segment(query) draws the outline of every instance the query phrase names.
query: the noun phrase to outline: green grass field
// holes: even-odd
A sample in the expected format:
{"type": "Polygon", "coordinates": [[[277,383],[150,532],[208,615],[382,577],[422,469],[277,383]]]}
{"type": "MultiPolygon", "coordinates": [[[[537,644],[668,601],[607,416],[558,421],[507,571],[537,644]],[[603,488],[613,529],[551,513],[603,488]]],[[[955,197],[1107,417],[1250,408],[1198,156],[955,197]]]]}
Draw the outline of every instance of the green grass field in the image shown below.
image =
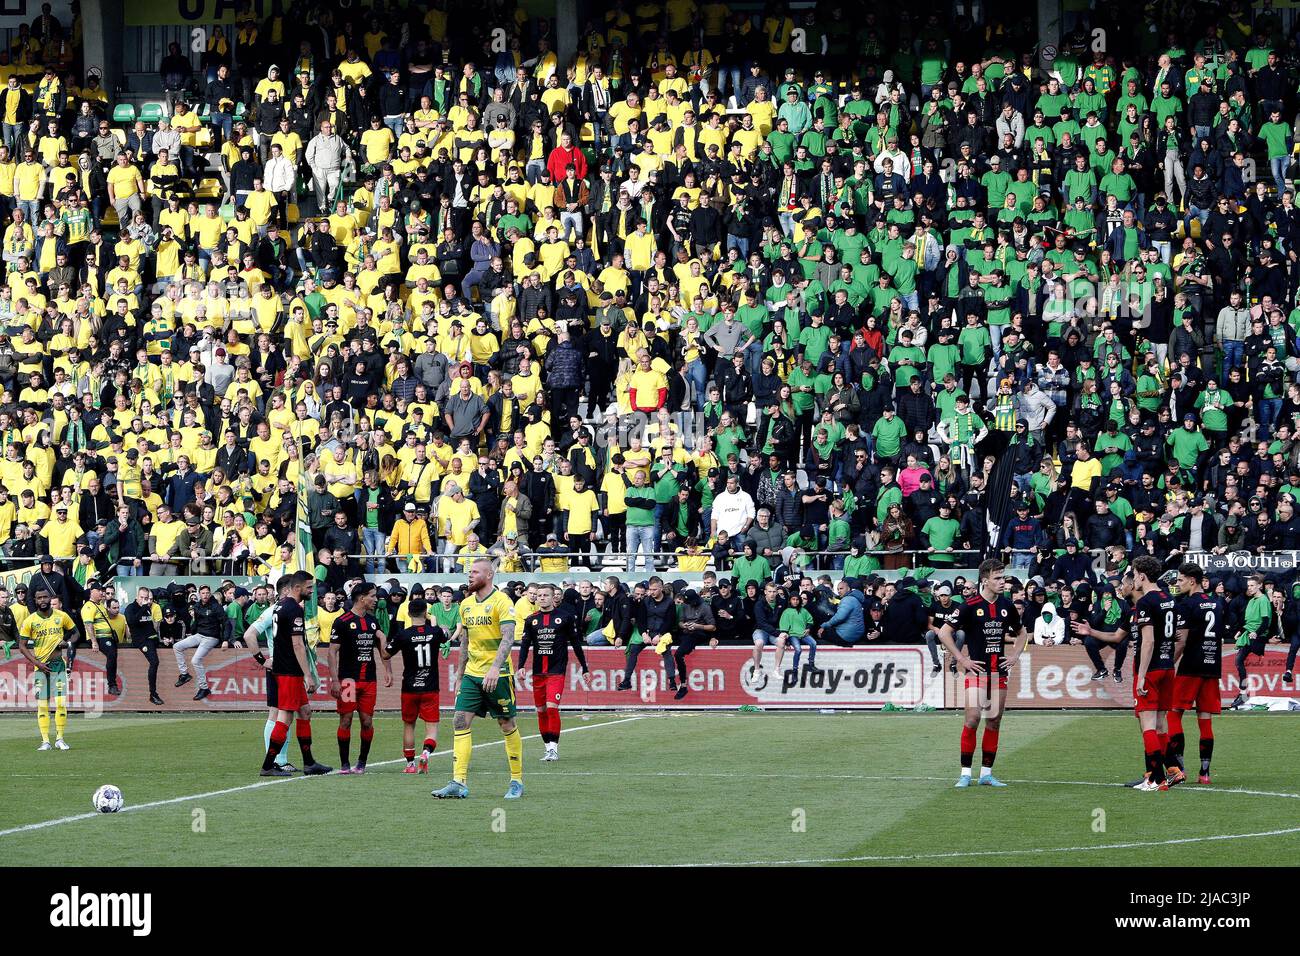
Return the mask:
{"type": "MultiPolygon", "coordinates": [[[[1144,794],[1116,785],[1137,775],[1141,756],[1135,720],[1127,713],[1012,712],[1004,722],[997,772],[1010,788],[955,791],[959,715],[566,713],[560,763],[542,764],[532,715],[524,716],[526,797],[517,802],[502,801],[508,775],[496,724],[477,721],[468,801],[436,801],[428,793],[450,777],[450,754],[440,749],[428,777],[400,774],[400,725],[395,717],[380,718],[368,775],[263,781],[256,774],[263,745],[259,715],[187,717],[117,715],[69,723],[70,752],[38,753],[34,717],[0,718],[0,859],[8,866],[48,865],[343,864],[404,865],[843,863],[1070,865],[1282,865],[1300,855],[1300,788],[1294,772],[1295,721],[1283,715],[1225,715],[1216,722],[1215,785],[1144,794]],[[90,794],[104,782],[122,787],[128,808],[117,815],[90,814],[90,794]]],[[[332,714],[314,720],[317,758],[337,764],[332,714]]],[[[1196,727],[1191,721],[1188,764],[1195,777],[1196,727]]]]}

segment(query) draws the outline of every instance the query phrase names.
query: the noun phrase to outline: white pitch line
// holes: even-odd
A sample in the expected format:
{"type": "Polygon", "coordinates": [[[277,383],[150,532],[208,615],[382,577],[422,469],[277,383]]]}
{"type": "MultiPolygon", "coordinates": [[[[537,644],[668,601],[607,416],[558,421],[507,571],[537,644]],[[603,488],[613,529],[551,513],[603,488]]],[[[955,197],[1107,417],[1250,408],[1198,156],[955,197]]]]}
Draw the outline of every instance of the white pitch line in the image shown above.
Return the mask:
{"type": "MultiPolygon", "coordinates": [[[[791,773],[679,772],[567,771],[547,770],[547,776],[602,776],[625,777],[687,777],[738,779],[776,779],[853,780],[887,782],[948,782],[952,777],[927,776],[791,773]]],[[[1239,788],[1204,787],[1199,785],[1186,787],[1180,792],[1210,794],[1225,794],[1296,799],[1300,799],[1300,793],[1262,791],[1239,788]]],[[[1005,783],[1051,786],[1080,786],[1110,788],[1124,788],[1124,784],[1113,782],[1014,779],[1006,778],[1005,783]]]]}
{"type": "Polygon", "coordinates": [[[906,862],[930,860],[1055,854],[1156,847],[1197,843],[1275,837],[1300,833],[1300,827],[1247,833],[1180,838],[1155,841],[1144,841],[1087,846],[951,852],[947,853],[892,855],[872,855],[807,859],[667,864],[657,864],[679,868],[707,868],[712,867],[806,865],[867,862],[906,862]]]}
{"type": "MultiPolygon", "coordinates": [[[[122,813],[137,812],[149,809],[254,790],[276,785],[309,779],[303,775],[284,778],[275,778],[244,785],[208,792],[131,805],[123,808],[122,813]]],[[[18,826],[0,831],[0,838],[26,832],[49,828],[64,824],[104,816],[97,812],[89,812],[18,826]]],[[[598,723],[583,725],[564,730],[561,735],[568,735],[582,731],[607,727],[648,718],[652,716],[643,714],[598,723]]],[[[373,768],[405,762],[403,757],[367,765],[373,768]]],[[[504,739],[475,744],[475,750],[504,744],[504,739]]],[[[440,757],[454,752],[450,750],[435,751],[433,757],[440,757]]],[[[540,739],[540,732],[520,739],[527,740],[540,739]]]]}

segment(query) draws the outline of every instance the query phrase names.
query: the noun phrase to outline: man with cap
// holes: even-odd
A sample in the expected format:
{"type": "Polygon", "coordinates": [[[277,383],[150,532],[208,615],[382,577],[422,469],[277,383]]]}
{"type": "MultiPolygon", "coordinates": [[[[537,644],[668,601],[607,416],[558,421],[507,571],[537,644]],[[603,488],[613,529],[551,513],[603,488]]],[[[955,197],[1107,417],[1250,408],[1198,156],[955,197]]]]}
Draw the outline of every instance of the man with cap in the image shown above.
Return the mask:
{"type": "MultiPolygon", "coordinates": [[[[954,640],[959,649],[964,647],[966,635],[959,625],[962,603],[953,601],[953,588],[948,582],[942,582],[934,588],[935,601],[931,603],[929,610],[929,627],[924,635],[932,662],[932,673],[938,674],[943,668],[938,655],[938,630],[947,625],[953,630],[954,640]]],[[[956,671],[955,659],[950,665],[950,670],[956,671]]]]}
{"type": "Polygon", "coordinates": [[[1000,551],[1011,551],[1011,565],[1013,569],[1028,568],[1032,565],[1033,554],[1043,536],[1042,526],[1038,519],[1031,516],[1029,502],[1022,497],[1014,506],[1014,519],[1007,522],[1002,529],[998,546],[1000,551]]]}
{"type": "Polygon", "coordinates": [[[39,569],[28,582],[26,605],[29,611],[37,609],[37,590],[44,590],[53,598],[57,598],[65,611],[70,606],[71,597],[66,577],[56,569],[53,557],[49,554],[43,554],[38,558],[39,569]]]}

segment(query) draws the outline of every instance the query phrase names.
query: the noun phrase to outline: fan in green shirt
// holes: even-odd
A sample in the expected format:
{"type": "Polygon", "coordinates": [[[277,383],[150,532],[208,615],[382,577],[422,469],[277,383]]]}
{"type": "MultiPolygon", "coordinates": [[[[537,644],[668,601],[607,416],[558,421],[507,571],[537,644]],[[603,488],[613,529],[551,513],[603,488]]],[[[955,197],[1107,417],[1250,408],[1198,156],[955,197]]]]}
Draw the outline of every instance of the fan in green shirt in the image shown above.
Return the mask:
{"type": "Polygon", "coordinates": [[[987,192],[987,206],[991,209],[998,209],[1002,207],[1004,198],[1012,182],[1011,176],[1001,168],[999,156],[995,155],[989,158],[990,169],[980,178],[980,183],[987,192]]]}
{"type": "Polygon", "coordinates": [[[931,549],[929,560],[938,565],[951,565],[955,559],[953,553],[944,553],[953,547],[960,529],[960,523],[952,517],[946,501],[940,501],[939,506],[939,515],[928,519],[921,528],[921,536],[922,546],[931,549]]]}
{"type": "Polygon", "coordinates": [[[805,357],[798,366],[792,370],[787,380],[792,393],[792,399],[795,410],[801,414],[811,411],[815,403],[815,379],[811,362],[805,357]]]}
{"type": "Polygon", "coordinates": [[[997,280],[995,284],[984,287],[984,296],[988,311],[988,322],[990,326],[1004,326],[1010,323],[1010,310],[1011,300],[1014,294],[1014,289],[1006,283],[1004,273],[999,270],[995,273],[997,280]]]}
{"type": "Polygon", "coordinates": [[[1102,452],[1101,463],[1101,472],[1103,476],[1109,475],[1123,464],[1126,452],[1132,449],[1132,444],[1127,434],[1119,430],[1117,423],[1111,419],[1107,424],[1107,429],[1099,434],[1094,444],[1094,451],[1102,452]]]}
{"type": "Polygon", "coordinates": [[[928,347],[926,354],[926,358],[931,368],[931,375],[934,380],[942,382],[948,374],[955,374],[960,354],[958,346],[953,343],[950,332],[948,341],[942,343],[936,342],[928,347]]]}
{"type": "Polygon", "coordinates": [[[777,163],[783,163],[792,159],[794,154],[796,137],[785,126],[785,120],[781,118],[778,122],[777,128],[773,129],[767,138],[767,142],[771,145],[773,157],[777,163]]]}
{"type": "Polygon", "coordinates": [[[752,581],[758,584],[760,588],[772,577],[772,567],[767,557],[757,554],[749,558],[751,547],[747,543],[744,555],[734,559],[732,566],[732,574],[735,579],[737,593],[743,594],[748,583],[752,581]]]}
{"type": "Polygon", "coordinates": [[[913,335],[909,329],[903,329],[899,334],[899,344],[889,350],[888,358],[894,369],[897,388],[904,388],[921,373],[921,368],[925,360],[925,353],[918,347],[911,345],[913,335]]]}
{"type": "Polygon", "coordinates": [[[903,499],[900,486],[895,482],[887,486],[881,488],[878,494],[876,509],[876,518],[878,524],[884,521],[890,507],[894,504],[901,504],[903,499]]]}
{"type": "Polygon", "coordinates": [[[896,293],[901,297],[906,297],[914,294],[916,290],[917,263],[914,257],[914,247],[911,243],[907,243],[901,256],[894,260],[890,269],[890,273],[896,293]]]}
{"type": "Polygon", "coordinates": [[[961,355],[961,363],[965,365],[982,367],[987,364],[991,351],[991,336],[986,326],[979,324],[977,316],[971,315],[968,319],[968,325],[960,331],[958,338],[958,345],[961,355]]]}
{"type": "Polygon", "coordinates": [[[1166,443],[1172,450],[1174,458],[1182,469],[1192,472],[1196,467],[1200,455],[1209,450],[1209,445],[1203,434],[1196,426],[1195,416],[1189,412],[1184,418],[1183,427],[1176,429],[1169,434],[1166,443]]]}
{"type": "Polygon", "coordinates": [[[803,357],[809,359],[814,365],[818,364],[822,356],[826,351],[828,341],[832,334],[832,329],[824,324],[823,317],[820,313],[814,313],[811,317],[812,324],[800,332],[798,340],[801,347],[803,357]]]}
{"type": "Polygon", "coordinates": [[[1193,407],[1201,414],[1202,428],[1207,431],[1219,433],[1226,433],[1228,429],[1228,420],[1225,409],[1233,404],[1233,398],[1218,387],[1217,383],[1212,386],[1208,385],[1197,397],[1193,407]]]}
{"type": "MultiPolygon", "coordinates": [[[[1258,135],[1265,143],[1267,150],[1267,157],[1270,161],[1277,158],[1288,156],[1290,152],[1288,144],[1292,132],[1290,127],[1278,121],[1270,119],[1270,121],[1261,125],[1258,135]]],[[[1275,109],[1272,115],[1279,115],[1275,109]]]]}
{"type": "Polygon", "coordinates": [[[1082,198],[1085,203],[1091,203],[1093,196],[1093,192],[1096,186],[1096,181],[1093,171],[1085,165],[1083,169],[1074,168],[1067,172],[1064,178],[1064,185],[1066,201],[1073,204],[1077,198],[1082,198]]]}
{"type": "Polygon", "coordinates": [[[1060,117],[1062,109],[1066,109],[1070,106],[1068,96],[1061,92],[1059,82],[1054,79],[1049,82],[1048,91],[1040,96],[1035,107],[1042,110],[1045,119],[1049,122],[1054,122],[1060,117]]]}
{"type": "Polygon", "coordinates": [[[957,399],[967,394],[956,384],[955,377],[950,374],[943,379],[943,387],[937,390],[934,397],[935,405],[941,419],[950,417],[955,414],[957,399]]]}
{"type": "Polygon", "coordinates": [[[1123,169],[1122,162],[1117,160],[1112,167],[1112,171],[1105,175],[1101,180],[1099,188],[1103,195],[1114,195],[1120,205],[1127,205],[1132,199],[1136,191],[1136,185],[1132,177],[1123,169]]]}
{"type": "Polygon", "coordinates": [[[860,553],[860,543],[856,543],[853,548],[854,552],[844,559],[843,573],[845,577],[862,577],[881,568],[879,560],[873,555],[865,553],[860,553]]]}
{"type": "Polygon", "coordinates": [[[901,441],[907,434],[907,428],[900,418],[896,416],[892,406],[887,406],[882,415],[873,425],[871,433],[875,441],[875,450],[877,459],[884,458],[892,459],[897,457],[901,449],[901,441]]]}
{"type": "Polygon", "coordinates": [[[842,502],[837,501],[832,504],[831,515],[827,530],[827,550],[839,552],[847,551],[852,538],[852,532],[851,525],[844,515],[842,502]]]}
{"type": "Polygon", "coordinates": [[[800,607],[787,607],[782,613],[779,620],[779,627],[781,632],[795,639],[808,635],[813,627],[814,620],[811,614],[807,609],[800,607]]]}

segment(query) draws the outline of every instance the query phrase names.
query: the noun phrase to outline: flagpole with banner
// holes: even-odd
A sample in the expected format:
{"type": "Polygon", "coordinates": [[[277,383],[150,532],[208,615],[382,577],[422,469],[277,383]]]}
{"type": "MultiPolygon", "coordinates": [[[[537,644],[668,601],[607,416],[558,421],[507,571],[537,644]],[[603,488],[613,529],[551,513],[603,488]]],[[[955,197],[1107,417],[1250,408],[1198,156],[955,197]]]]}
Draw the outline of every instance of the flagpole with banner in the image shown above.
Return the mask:
{"type": "Polygon", "coordinates": [[[304,605],[306,647],[310,665],[315,669],[317,662],[316,648],[320,640],[319,626],[317,618],[317,590],[315,582],[315,560],[308,509],[309,472],[303,467],[298,477],[295,541],[299,568],[313,576],[313,583],[304,605]]]}

